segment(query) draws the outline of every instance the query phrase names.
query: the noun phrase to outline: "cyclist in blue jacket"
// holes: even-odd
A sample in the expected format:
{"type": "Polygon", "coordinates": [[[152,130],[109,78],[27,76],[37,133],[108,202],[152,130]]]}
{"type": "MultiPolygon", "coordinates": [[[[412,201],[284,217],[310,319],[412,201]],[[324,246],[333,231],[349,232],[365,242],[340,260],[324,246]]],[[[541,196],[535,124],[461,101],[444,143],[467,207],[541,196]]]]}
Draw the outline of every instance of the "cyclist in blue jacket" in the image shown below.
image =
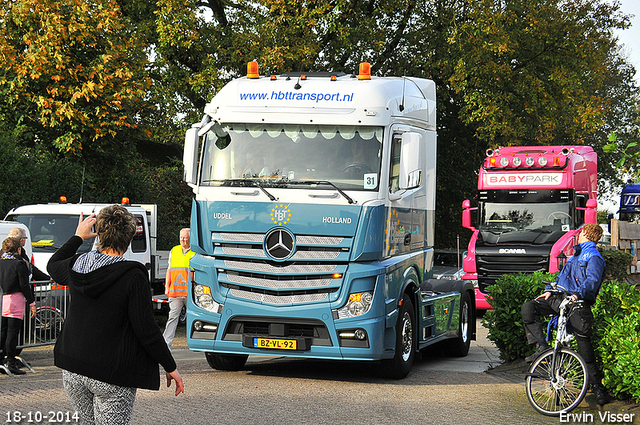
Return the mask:
{"type": "Polygon", "coordinates": [[[528,342],[537,346],[537,351],[524,360],[529,363],[533,362],[543,352],[549,348],[540,320],[542,315],[558,315],[560,304],[564,298],[563,292],[568,293],[575,301],[583,299],[582,303],[572,304],[568,313],[568,318],[573,329],[579,352],[585,361],[587,366],[590,382],[596,395],[596,400],[599,405],[606,405],[608,397],[601,384],[601,375],[596,363],[595,353],[591,341],[593,318],[591,307],[595,302],[603,280],[605,269],[605,262],[595,245],[602,236],[603,230],[598,224],[589,223],[584,225],[578,237],[578,245],[574,246],[574,254],[568,261],[556,278],[556,290],[550,284],[545,288],[545,292],[536,298],[523,304],[521,310],[525,330],[528,342]]]}

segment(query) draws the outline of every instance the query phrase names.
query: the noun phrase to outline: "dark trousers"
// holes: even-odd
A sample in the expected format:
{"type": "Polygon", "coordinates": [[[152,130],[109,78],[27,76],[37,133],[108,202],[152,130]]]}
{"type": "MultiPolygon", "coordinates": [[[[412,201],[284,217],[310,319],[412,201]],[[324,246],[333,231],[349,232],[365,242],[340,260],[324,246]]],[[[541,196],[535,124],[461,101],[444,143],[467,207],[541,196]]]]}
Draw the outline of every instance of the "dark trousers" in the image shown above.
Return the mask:
{"type": "MultiPolygon", "coordinates": [[[[593,318],[590,306],[585,303],[576,304],[570,305],[567,311],[569,324],[571,324],[578,348],[578,351],[587,365],[588,372],[590,377],[590,384],[600,383],[601,377],[596,361],[594,350],[591,342],[593,318]]],[[[530,344],[546,344],[545,334],[540,321],[540,316],[555,315],[559,315],[559,307],[564,298],[562,295],[552,295],[546,301],[544,298],[528,301],[522,305],[521,312],[527,339],[530,344]]]]}
{"type": "Polygon", "coordinates": [[[2,317],[0,333],[0,346],[3,350],[3,354],[2,357],[7,357],[8,359],[12,359],[17,355],[16,350],[18,343],[20,332],[23,326],[23,320],[21,319],[6,317],[2,317]]]}

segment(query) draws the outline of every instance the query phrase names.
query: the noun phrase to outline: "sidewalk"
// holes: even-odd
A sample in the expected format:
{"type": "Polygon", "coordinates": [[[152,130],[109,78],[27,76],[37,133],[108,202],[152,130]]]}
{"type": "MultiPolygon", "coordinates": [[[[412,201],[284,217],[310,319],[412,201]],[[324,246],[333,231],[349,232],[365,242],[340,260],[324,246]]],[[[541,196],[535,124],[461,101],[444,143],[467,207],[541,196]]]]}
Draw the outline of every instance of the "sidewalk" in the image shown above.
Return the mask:
{"type": "MultiPolygon", "coordinates": [[[[435,357],[425,356],[413,366],[433,370],[482,373],[487,373],[517,384],[521,384],[524,398],[524,383],[528,365],[521,359],[507,363],[502,363],[499,358],[499,351],[487,337],[487,329],[482,326],[478,326],[477,341],[472,341],[472,348],[468,356],[461,358],[435,357]]],[[[615,400],[601,407],[596,404],[594,395],[589,392],[580,406],[574,412],[588,412],[598,418],[598,412],[609,412],[613,414],[634,414],[633,424],[640,424],[640,404],[619,400],[615,400]]],[[[24,350],[22,356],[35,370],[37,374],[59,373],[59,369],[53,365],[53,345],[40,347],[31,347],[24,350]]],[[[173,344],[173,354],[179,364],[185,362],[198,361],[205,362],[203,353],[188,350],[184,326],[180,326],[177,331],[173,344]]],[[[250,356],[250,363],[264,361],[269,358],[257,356],[250,356]]],[[[4,379],[20,379],[20,377],[11,378],[5,375],[0,375],[0,382],[4,379]]]]}

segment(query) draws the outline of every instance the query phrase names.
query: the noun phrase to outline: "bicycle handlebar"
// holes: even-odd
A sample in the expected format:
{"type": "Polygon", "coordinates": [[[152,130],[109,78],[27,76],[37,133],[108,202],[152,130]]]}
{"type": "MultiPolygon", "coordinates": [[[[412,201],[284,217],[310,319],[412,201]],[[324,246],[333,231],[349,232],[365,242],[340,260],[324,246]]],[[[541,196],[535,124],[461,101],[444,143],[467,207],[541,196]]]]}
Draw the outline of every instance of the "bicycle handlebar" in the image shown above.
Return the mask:
{"type": "MultiPolygon", "coordinates": [[[[552,287],[554,291],[560,292],[566,297],[564,298],[569,298],[573,295],[567,292],[564,288],[558,289],[557,282],[552,282],[544,280],[542,280],[542,283],[552,287]]],[[[582,303],[583,301],[584,300],[577,299],[575,300],[571,300],[571,302],[576,303],[582,303]]]]}

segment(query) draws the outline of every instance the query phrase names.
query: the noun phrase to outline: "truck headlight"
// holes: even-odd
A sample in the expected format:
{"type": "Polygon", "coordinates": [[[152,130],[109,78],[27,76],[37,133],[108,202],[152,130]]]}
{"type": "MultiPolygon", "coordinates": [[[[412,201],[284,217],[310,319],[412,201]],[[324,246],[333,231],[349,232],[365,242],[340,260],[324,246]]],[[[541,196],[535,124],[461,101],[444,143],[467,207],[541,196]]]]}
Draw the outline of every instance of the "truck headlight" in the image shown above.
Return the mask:
{"type": "Polygon", "coordinates": [[[355,293],[350,294],[348,302],[341,308],[334,311],[334,318],[339,319],[359,316],[366,313],[371,309],[373,298],[373,292],[371,291],[355,293]]]}
{"type": "Polygon", "coordinates": [[[199,307],[208,311],[215,313],[221,314],[223,310],[223,305],[216,302],[211,295],[211,291],[210,287],[203,285],[194,283],[193,286],[194,303],[199,307]]]}

